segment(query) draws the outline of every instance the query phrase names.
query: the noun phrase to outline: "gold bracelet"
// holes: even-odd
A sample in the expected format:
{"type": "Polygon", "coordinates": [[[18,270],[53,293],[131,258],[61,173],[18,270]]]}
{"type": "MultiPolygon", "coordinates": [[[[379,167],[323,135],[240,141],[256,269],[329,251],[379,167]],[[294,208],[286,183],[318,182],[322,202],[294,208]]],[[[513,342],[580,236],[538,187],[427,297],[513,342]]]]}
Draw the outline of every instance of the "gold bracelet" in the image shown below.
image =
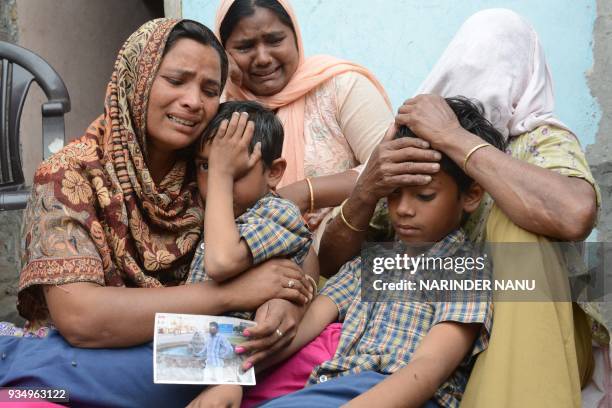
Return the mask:
{"type": "Polygon", "coordinates": [[[310,198],[310,205],[309,212],[312,213],[315,211],[314,202],[314,193],[312,184],[310,178],[307,178],[305,179],[307,183],[309,188],[310,198]]]}
{"type": "Polygon", "coordinates": [[[352,230],[356,232],[363,232],[367,230],[365,229],[359,229],[355,227],[350,223],[349,223],[345,217],[343,212],[343,208],[348,199],[347,199],[341,204],[340,208],[340,212],[341,218],[345,225],[352,230]]]}
{"type": "Polygon", "coordinates": [[[488,146],[492,146],[491,144],[487,143],[482,143],[472,148],[467,154],[463,162],[463,170],[467,175],[467,169],[466,167],[470,158],[476,151],[480,149],[488,146]]]}
{"type": "Polygon", "coordinates": [[[318,286],[315,280],[311,276],[307,275],[304,276],[309,280],[313,288],[313,295],[316,296],[318,292],[318,286]]]}

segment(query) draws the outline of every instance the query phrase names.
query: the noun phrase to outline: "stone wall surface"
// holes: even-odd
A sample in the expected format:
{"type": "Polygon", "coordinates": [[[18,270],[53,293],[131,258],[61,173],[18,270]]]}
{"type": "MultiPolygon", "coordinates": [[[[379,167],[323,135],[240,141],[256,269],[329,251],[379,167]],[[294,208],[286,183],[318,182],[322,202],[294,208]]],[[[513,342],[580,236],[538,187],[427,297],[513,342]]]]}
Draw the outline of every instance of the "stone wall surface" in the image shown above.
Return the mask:
{"type": "Polygon", "coordinates": [[[17,12],[15,0],[3,0],[0,4],[0,41],[16,42],[17,36],[17,28],[16,24],[17,16],[17,12]]]}
{"type": "MultiPolygon", "coordinates": [[[[9,212],[0,212],[0,321],[11,321],[20,322],[15,306],[15,299],[17,288],[17,282],[19,258],[19,235],[21,220],[21,211],[13,211],[9,212]]],[[[15,0],[5,0],[0,3],[0,40],[10,42],[16,43],[18,38],[17,15],[17,8],[15,0]]]]}
{"type": "Polygon", "coordinates": [[[602,113],[597,132],[595,143],[587,146],[587,157],[592,170],[601,190],[602,199],[597,238],[599,241],[612,242],[612,111],[612,3],[608,0],[598,0],[598,11],[594,29],[594,63],[592,71],[587,75],[589,85],[592,93],[600,106],[602,113]]]}
{"type": "Polygon", "coordinates": [[[612,324],[612,3],[608,0],[597,0],[597,17],[595,22],[593,38],[594,62],[592,71],[587,75],[590,88],[592,93],[596,98],[602,113],[598,126],[595,143],[587,147],[587,158],[600,189],[602,199],[597,230],[597,241],[606,242],[602,256],[605,274],[604,282],[606,297],[600,305],[603,318],[610,328],[612,324]]]}
{"type": "Polygon", "coordinates": [[[22,215],[22,211],[12,211],[10,212],[0,212],[0,321],[9,321],[18,322],[19,320],[15,305],[18,283],[20,230],[22,215]]]}

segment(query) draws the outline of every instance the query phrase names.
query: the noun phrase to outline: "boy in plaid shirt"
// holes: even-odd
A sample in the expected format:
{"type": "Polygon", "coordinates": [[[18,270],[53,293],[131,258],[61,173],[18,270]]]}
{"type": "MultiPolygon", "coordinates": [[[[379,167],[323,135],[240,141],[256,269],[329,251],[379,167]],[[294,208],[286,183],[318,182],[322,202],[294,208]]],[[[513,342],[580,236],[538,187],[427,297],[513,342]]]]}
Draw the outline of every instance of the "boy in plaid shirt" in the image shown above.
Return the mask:
{"type": "MultiPolygon", "coordinates": [[[[197,248],[186,283],[194,283],[209,279],[221,282],[231,278],[258,264],[275,257],[282,257],[291,259],[301,266],[311,246],[311,234],[301,216],[299,208],[290,201],[280,197],[274,190],[284,174],[286,163],[281,156],[283,140],[283,127],[273,112],[254,102],[227,102],[220,105],[218,112],[202,135],[200,148],[196,159],[198,187],[205,206],[204,238],[197,248]]],[[[286,286],[291,289],[298,286],[298,282],[289,280],[286,286]]],[[[234,313],[235,317],[249,318],[250,314],[234,313]]]]}
{"type": "MultiPolygon", "coordinates": [[[[346,264],[331,278],[308,310],[292,343],[268,364],[281,361],[302,348],[321,333],[328,324],[338,321],[343,323],[341,337],[333,358],[315,368],[308,381],[309,386],[295,393],[269,401],[264,407],[309,406],[323,407],[354,406],[458,407],[475,355],[486,348],[492,321],[492,307],[488,290],[458,300],[422,301],[431,298],[431,293],[416,293],[421,301],[388,301],[366,302],[361,299],[362,261],[357,258],[346,264]]],[[[441,169],[428,185],[400,187],[387,196],[390,217],[398,240],[404,241],[407,255],[441,258],[454,257],[478,257],[460,227],[467,214],[477,209],[484,191],[446,156],[440,162],[441,169]]],[[[456,114],[462,127],[499,149],[504,150],[503,136],[482,116],[482,110],[465,98],[447,98],[447,103],[456,114]]],[[[484,269],[471,271],[469,279],[488,279],[490,272],[488,264],[484,269]]],[[[399,128],[395,137],[413,136],[408,128],[399,128]]],[[[417,274],[434,278],[434,272],[420,269],[417,274]]]]}

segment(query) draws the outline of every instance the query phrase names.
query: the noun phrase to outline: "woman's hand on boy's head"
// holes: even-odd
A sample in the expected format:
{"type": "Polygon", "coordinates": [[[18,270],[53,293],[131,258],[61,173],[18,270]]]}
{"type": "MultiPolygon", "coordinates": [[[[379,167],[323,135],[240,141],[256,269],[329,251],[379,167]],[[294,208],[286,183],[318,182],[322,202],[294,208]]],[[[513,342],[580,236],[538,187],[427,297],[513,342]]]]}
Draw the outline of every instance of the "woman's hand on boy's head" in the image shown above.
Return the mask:
{"type": "Polygon", "coordinates": [[[249,154],[249,147],[253,136],[254,128],[254,123],[248,120],[248,114],[245,112],[240,113],[234,112],[230,120],[224,120],[218,128],[212,141],[208,159],[209,165],[209,172],[219,172],[230,175],[235,179],[240,177],[252,169],[261,158],[261,147],[259,143],[255,146],[252,153],[249,154]]]}
{"type": "Polygon", "coordinates": [[[399,109],[395,121],[398,126],[408,126],[416,135],[429,142],[434,148],[438,148],[444,142],[445,138],[452,137],[455,132],[463,130],[455,114],[443,97],[437,95],[423,94],[407,100],[404,103],[399,109]]]}
{"type": "Polygon", "coordinates": [[[392,139],[397,129],[392,123],[383,140],[373,151],[365,168],[358,179],[354,192],[359,195],[364,202],[376,203],[380,199],[387,196],[398,187],[407,186],[425,185],[431,181],[431,175],[439,171],[439,166],[438,162],[441,158],[440,153],[429,148],[429,143],[419,138],[407,138],[392,139]]]}

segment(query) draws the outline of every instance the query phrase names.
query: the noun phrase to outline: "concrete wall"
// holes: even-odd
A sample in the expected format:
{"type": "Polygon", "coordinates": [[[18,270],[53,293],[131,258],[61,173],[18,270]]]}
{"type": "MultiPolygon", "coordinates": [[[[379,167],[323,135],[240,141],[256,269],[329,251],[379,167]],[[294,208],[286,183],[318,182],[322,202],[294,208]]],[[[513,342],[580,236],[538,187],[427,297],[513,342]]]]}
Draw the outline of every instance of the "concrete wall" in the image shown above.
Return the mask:
{"type": "MultiPolygon", "coordinates": [[[[595,143],[587,147],[587,156],[589,163],[601,190],[602,196],[602,203],[597,240],[605,242],[612,242],[612,110],[612,3],[608,0],[597,0],[597,16],[595,23],[593,38],[594,66],[587,76],[590,88],[600,107],[602,114],[596,133],[595,143]]],[[[612,268],[609,268],[610,274],[612,275],[612,268]]]]}
{"type": "MultiPolygon", "coordinates": [[[[382,82],[396,107],[414,92],[430,70],[464,20],[478,10],[494,7],[505,7],[517,11],[532,23],[540,35],[555,80],[557,101],[557,113],[580,137],[585,145],[593,142],[601,113],[589,89],[585,76],[593,63],[592,51],[593,27],[596,16],[596,0],[573,1],[569,0],[543,0],[536,2],[529,0],[479,0],[452,2],[445,0],[388,0],[378,3],[367,0],[340,0],[326,1],[292,0],[302,30],[306,55],[329,54],[360,63],[371,69],[382,82]]],[[[183,0],[183,15],[213,26],[217,1],[208,0],[183,0]]]]}
{"type": "MultiPolygon", "coordinates": [[[[0,229],[0,317],[5,316],[9,318],[15,319],[14,306],[14,295],[16,289],[16,285],[13,270],[17,260],[15,258],[18,254],[16,246],[18,242],[13,233],[18,231],[21,220],[21,212],[0,213],[0,226],[5,226],[0,229]]],[[[16,42],[17,37],[16,12],[15,0],[7,0],[0,3],[0,41],[16,42]]]]}
{"type": "MultiPolygon", "coordinates": [[[[117,52],[126,38],[145,21],[163,15],[163,0],[8,0],[2,0],[0,12],[0,34],[2,38],[19,44],[34,51],[48,61],[62,77],[70,94],[72,109],[66,116],[66,138],[70,140],[80,136],[91,122],[103,112],[104,95],[117,52]]],[[[18,271],[21,211],[0,213],[0,320],[16,320],[15,299],[18,271]]],[[[26,165],[26,180],[30,180],[37,164],[41,161],[41,125],[40,106],[45,97],[42,91],[34,84],[27,100],[21,123],[23,160],[26,165]]]]}
{"type": "MultiPolygon", "coordinates": [[[[110,77],[117,52],[127,37],[144,22],[155,17],[144,1],[137,0],[18,0],[17,5],[18,26],[19,28],[18,43],[23,46],[36,52],[53,66],[65,82],[72,101],[72,110],[66,116],[66,138],[70,140],[82,135],[89,124],[103,112],[104,94],[110,77]]],[[[30,175],[41,158],[41,123],[40,114],[41,92],[37,89],[36,94],[29,98],[22,120],[22,135],[27,135],[23,140],[23,150],[26,162],[34,164],[28,168],[30,175]]]]}
{"type": "MultiPolygon", "coordinates": [[[[611,79],[612,69],[612,3],[608,0],[597,0],[597,17],[595,22],[593,51],[594,55],[594,63],[592,71],[588,75],[588,81],[593,93],[601,107],[602,115],[596,135],[595,143],[587,147],[587,158],[602,193],[602,202],[598,227],[597,240],[606,243],[612,242],[612,118],[612,83],[611,79]]],[[[606,273],[604,283],[607,293],[606,301],[601,303],[601,311],[610,328],[612,320],[612,266],[612,246],[608,244],[604,246],[603,263],[606,273]]]]}
{"type": "Polygon", "coordinates": [[[17,30],[16,21],[17,17],[16,12],[15,0],[5,0],[2,2],[0,2],[0,41],[15,42],[17,37],[17,30]]]}

